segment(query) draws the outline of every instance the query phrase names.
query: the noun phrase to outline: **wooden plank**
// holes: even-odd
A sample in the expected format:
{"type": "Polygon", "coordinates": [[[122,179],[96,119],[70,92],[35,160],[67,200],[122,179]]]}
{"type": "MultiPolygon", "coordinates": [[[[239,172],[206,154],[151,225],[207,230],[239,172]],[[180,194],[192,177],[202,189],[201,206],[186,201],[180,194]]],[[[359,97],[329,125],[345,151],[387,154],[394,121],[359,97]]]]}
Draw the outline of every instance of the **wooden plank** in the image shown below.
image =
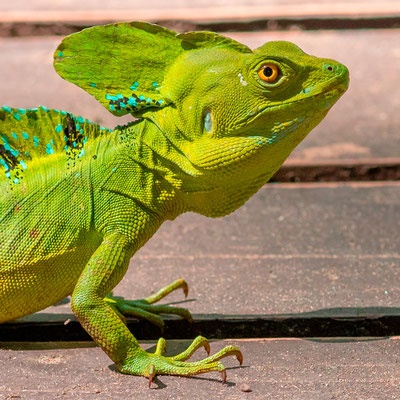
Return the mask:
{"type": "MultiPolygon", "coordinates": [[[[400,138],[397,131],[400,124],[400,89],[392,83],[397,81],[397,67],[400,55],[398,49],[400,34],[399,30],[336,32],[332,31],[318,32],[264,32],[228,35],[254,48],[269,40],[286,40],[293,41],[309,53],[340,60],[350,68],[351,81],[349,90],[323,121],[295,151],[291,156],[293,160],[304,160],[310,163],[350,159],[386,158],[399,156],[400,138]],[[374,70],[386,72],[371,80],[371,64],[369,60],[373,60],[374,70]]],[[[111,128],[116,125],[126,123],[131,117],[118,118],[111,115],[93,98],[77,87],[62,80],[54,71],[52,65],[52,54],[61,38],[40,38],[16,38],[0,39],[0,52],[7,62],[0,63],[0,71],[2,91],[1,102],[10,106],[23,107],[35,107],[39,105],[66,110],[83,116],[111,128]]]]}
{"type": "MultiPolygon", "coordinates": [[[[274,400],[289,399],[304,400],[361,399],[387,400],[400,398],[399,380],[400,342],[397,338],[334,338],[327,340],[315,338],[306,340],[287,339],[234,341],[230,340],[211,343],[212,353],[231,343],[241,348],[244,354],[244,364],[240,369],[233,358],[225,359],[228,380],[225,385],[221,384],[219,373],[211,373],[190,378],[182,378],[167,376],[158,376],[149,390],[146,378],[118,374],[110,360],[101,350],[81,343],[71,343],[16,344],[0,350],[0,399],[12,398],[33,399],[130,399],[139,398],[144,399],[223,399],[232,400],[249,398],[274,400]],[[252,392],[243,392],[247,388],[252,392]]],[[[172,355],[185,349],[189,341],[168,341],[168,354],[172,355]]],[[[144,343],[144,348],[155,351],[155,343],[144,343]]],[[[200,349],[193,359],[198,359],[206,354],[200,349]]]]}
{"type": "Polygon", "coordinates": [[[317,2],[301,0],[295,0],[277,3],[271,0],[256,0],[250,5],[243,0],[234,3],[225,1],[194,1],[184,5],[179,1],[173,1],[163,4],[153,1],[147,2],[131,1],[130,3],[117,1],[97,2],[80,2],[76,0],[55,5],[52,1],[33,2],[22,0],[16,2],[6,3],[1,7],[0,22],[48,22],[52,23],[85,21],[86,22],[133,20],[158,21],[174,20],[203,22],[207,21],[246,20],[283,17],[288,18],[311,17],[379,17],[400,14],[400,5],[398,1],[380,1],[376,0],[367,2],[354,0],[333,2],[321,1],[317,2]]]}

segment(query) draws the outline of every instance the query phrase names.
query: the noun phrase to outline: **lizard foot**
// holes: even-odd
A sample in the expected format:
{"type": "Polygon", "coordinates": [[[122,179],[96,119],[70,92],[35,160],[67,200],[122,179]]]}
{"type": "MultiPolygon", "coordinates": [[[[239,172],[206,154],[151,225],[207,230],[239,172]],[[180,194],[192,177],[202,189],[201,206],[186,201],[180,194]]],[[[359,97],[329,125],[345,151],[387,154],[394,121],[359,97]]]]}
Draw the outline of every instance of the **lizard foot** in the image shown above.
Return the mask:
{"type": "Polygon", "coordinates": [[[188,294],[188,284],[182,279],[178,279],[165,287],[153,295],[139,300],[126,300],[121,298],[107,297],[104,299],[113,309],[122,320],[126,323],[125,315],[134,317],[146,320],[162,329],[164,328],[164,323],[162,319],[158,314],[174,314],[186,319],[190,322],[192,322],[192,318],[191,314],[187,309],[178,307],[173,307],[165,305],[151,305],[166,296],[173,291],[182,288],[186,298],[188,294]]]}
{"type": "Polygon", "coordinates": [[[226,371],[224,365],[218,360],[233,355],[235,355],[241,366],[243,361],[243,356],[239,349],[233,346],[227,346],[215,354],[210,356],[210,347],[206,337],[198,336],[185,351],[175,356],[167,357],[162,355],[166,347],[166,339],[160,338],[154,353],[149,353],[143,350],[138,353],[132,358],[127,360],[119,370],[123,373],[137,375],[141,375],[149,378],[149,388],[156,374],[165,375],[190,376],[215,371],[221,372],[222,382],[226,382],[226,371]],[[189,359],[199,347],[204,347],[209,356],[202,360],[194,362],[184,362],[189,359]]]}

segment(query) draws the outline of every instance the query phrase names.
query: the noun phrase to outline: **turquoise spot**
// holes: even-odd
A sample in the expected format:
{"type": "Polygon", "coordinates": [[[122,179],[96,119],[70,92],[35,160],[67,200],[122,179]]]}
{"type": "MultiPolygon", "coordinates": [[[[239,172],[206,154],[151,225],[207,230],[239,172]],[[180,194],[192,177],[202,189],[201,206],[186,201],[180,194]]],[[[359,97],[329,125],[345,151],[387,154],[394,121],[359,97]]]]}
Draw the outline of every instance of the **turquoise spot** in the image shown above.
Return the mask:
{"type": "Polygon", "coordinates": [[[131,96],[128,100],[128,105],[132,106],[136,106],[137,104],[136,99],[132,97],[131,96]]]}
{"type": "Polygon", "coordinates": [[[139,86],[139,83],[136,81],[132,84],[137,87],[139,86]]]}
{"type": "Polygon", "coordinates": [[[4,143],[8,143],[8,139],[4,136],[1,137],[4,143]]]}
{"type": "Polygon", "coordinates": [[[80,129],[80,125],[78,124],[76,124],[76,129],[79,130],[80,129]]]}
{"type": "Polygon", "coordinates": [[[68,140],[67,136],[64,136],[64,141],[66,142],[68,140]]]}
{"type": "Polygon", "coordinates": [[[304,90],[303,88],[303,93],[309,94],[310,92],[310,88],[305,88],[304,90]]]}
{"type": "Polygon", "coordinates": [[[152,99],[151,98],[147,98],[146,101],[147,102],[151,103],[152,101],[152,99]]]}
{"type": "Polygon", "coordinates": [[[19,151],[15,149],[11,149],[11,154],[15,157],[17,157],[19,153],[19,151]]]}
{"type": "Polygon", "coordinates": [[[122,102],[120,102],[119,106],[120,104],[120,107],[126,108],[126,104],[122,102]]]}
{"type": "Polygon", "coordinates": [[[77,121],[78,123],[82,123],[82,125],[85,121],[86,120],[82,117],[78,117],[77,121]]]}
{"type": "Polygon", "coordinates": [[[50,140],[52,141],[50,141],[53,146],[55,143],[53,139],[50,140]]]}
{"type": "Polygon", "coordinates": [[[78,177],[79,177],[79,173],[76,173],[75,176],[78,177]]]}
{"type": "Polygon", "coordinates": [[[68,113],[64,111],[61,111],[60,114],[64,116],[68,113]]]}
{"type": "Polygon", "coordinates": [[[63,57],[64,55],[62,51],[59,51],[58,55],[59,57],[63,57]]]}
{"type": "Polygon", "coordinates": [[[113,168],[112,171],[115,172],[116,170],[116,168],[113,168]]]}
{"type": "Polygon", "coordinates": [[[92,87],[96,87],[97,85],[94,83],[90,83],[91,88],[92,87]]]}
{"type": "Polygon", "coordinates": [[[82,149],[78,156],[79,158],[83,156],[85,152],[84,153],[84,149],[82,149]]]}
{"type": "Polygon", "coordinates": [[[28,153],[26,150],[25,155],[29,157],[30,156],[29,151],[28,153]]]}
{"type": "Polygon", "coordinates": [[[69,147],[66,145],[64,148],[67,153],[69,151],[69,147]]]}
{"type": "Polygon", "coordinates": [[[20,162],[20,166],[21,165],[23,169],[27,169],[27,167],[24,161],[22,159],[20,162]]]}
{"type": "Polygon", "coordinates": [[[11,108],[7,106],[3,106],[2,109],[7,112],[10,113],[12,112],[12,109],[11,108]]]}
{"type": "Polygon", "coordinates": [[[49,109],[43,106],[40,106],[40,107],[44,112],[48,112],[49,110],[49,109]]]}
{"type": "Polygon", "coordinates": [[[12,181],[16,184],[20,183],[19,182],[19,178],[16,178],[12,181]]]}
{"type": "Polygon", "coordinates": [[[22,132],[22,135],[24,139],[28,140],[29,138],[29,137],[28,133],[24,132],[22,132]]]}
{"type": "Polygon", "coordinates": [[[10,178],[11,177],[9,172],[6,172],[5,174],[7,178],[10,178]]]}
{"type": "Polygon", "coordinates": [[[20,114],[25,114],[26,112],[26,110],[24,109],[18,108],[20,109],[17,109],[20,114]]]}
{"type": "Polygon", "coordinates": [[[77,145],[75,141],[73,143],[73,147],[76,147],[77,145]]]}
{"type": "Polygon", "coordinates": [[[80,129],[80,133],[83,134],[84,132],[84,130],[82,129],[80,129]]]}
{"type": "Polygon", "coordinates": [[[144,100],[145,98],[145,96],[141,95],[139,97],[140,100],[144,100]]]}
{"type": "Polygon", "coordinates": [[[38,147],[38,143],[36,142],[34,142],[34,146],[38,147]]]}
{"type": "Polygon", "coordinates": [[[6,144],[5,142],[4,147],[7,151],[11,151],[12,150],[11,146],[7,143],[6,144]]]}
{"type": "Polygon", "coordinates": [[[160,106],[163,102],[163,100],[158,100],[157,102],[160,106]]]}
{"type": "Polygon", "coordinates": [[[18,137],[16,133],[14,132],[12,132],[12,137],[16,140],[18,140],[18,137]]]}
{"type": "Polygon", "coordinates": [[[118,94],[116,95],[117,99],[122,99],[124,96],[122,94],[118,94]]]}
{"type": "Polygon", "coordinates": [[[0,159],[0,165],[1,163],[7,172],[9,169],[9,167],[5,161],[1,158],[0,159]]]}
{"type": "Polygon", "coordinates": [[[21,117],[19,113],[15,112],[14,111],[13,116],[14,118],[19,121],[21,120],[21,117]]]}
{"type": "Polygon", "coordinates": [[[116,96],[111,95],[107,94],[106,94],[105,98],[108,100],[112,100],[114,101],[118,100],[118,97],[116,96]]]}
{"type": "Polygon", "coordinates": [[[63,125],[59,124],[55,127],[55,131],[58,133],[60,133],[62,130],[62,126],[63,125]]]}
{"type": "Polygon", "coordinates": [[[115,106],[111,104],[110,107],[111,110],[114,111],[115,111],[115,106]]]}
{"type": "Polygon", "coordinates": [[[158,83],[157,82],[153,82],[152,85],[152,86],[156,88],[158,85],[158,83]]]}
{"type": "Polygon", "coordinates": [[[132,85],[131,87],[130,85],[130,89],[133,91],[134,91],[138,88],[137,87],[132,85]]]}

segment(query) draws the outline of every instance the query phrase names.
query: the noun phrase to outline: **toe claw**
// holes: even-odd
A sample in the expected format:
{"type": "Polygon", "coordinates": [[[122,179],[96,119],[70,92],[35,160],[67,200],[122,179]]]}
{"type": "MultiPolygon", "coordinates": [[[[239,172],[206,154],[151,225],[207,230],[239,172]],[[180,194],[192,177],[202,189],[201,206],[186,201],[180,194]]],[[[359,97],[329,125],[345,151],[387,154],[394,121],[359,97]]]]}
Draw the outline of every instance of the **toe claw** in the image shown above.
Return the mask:
{"type": "Polygon", "coordinates": [[[221,371],[221,376],[223,385],[225,383],[226,383],[227,376],[226,371],[225,369],[221,371]]]}
{"type": "Polygon", "coordinates": [[[241,352],[240,352],[236,354],[237,359],[240,365],[240,367],[243,363],[243,356],[241,352]]]}
{"type": "Polygon", "coordinates": [[[154,365],[152,365],[150,366],[149,379],[149,388],[150,388],[154,377],[155,377],[156,374],[156,370],[154,365]]]}
{"type": "Polygon", "coordinates": [[[204,345],[204,347],[206,351],[208,356],[210,355],[210,344],[207,342],[205,342],[204,345]]]}

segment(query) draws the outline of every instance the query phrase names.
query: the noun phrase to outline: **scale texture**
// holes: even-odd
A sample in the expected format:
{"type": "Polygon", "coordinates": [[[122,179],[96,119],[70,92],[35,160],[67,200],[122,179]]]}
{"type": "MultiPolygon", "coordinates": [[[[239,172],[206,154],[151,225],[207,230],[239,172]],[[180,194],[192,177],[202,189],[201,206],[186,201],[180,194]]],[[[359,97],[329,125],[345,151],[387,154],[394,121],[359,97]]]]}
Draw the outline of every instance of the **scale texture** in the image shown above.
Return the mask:
{"type": "Polygon", "coordinates": [[[174,290],[181,288],[187,294],[187,283],[178,279],[156,294],[141,300],[115,299],[109,294],[123,277],[134,254],[157,230],[164,221],[190,210],[212,218],[227,215],[243,205],[276,171],[296,146],[324,117],[348,87],[348,70],[338,62],[307,55],[294,44],[287,42],[269,42],[254,50],[233,40],[211,32],[193,32],[178,34],[159,26],[137,22],[92,27],[65,38],[54,53],[55,70],[65,79],[83,88],[116,116],[131,114],[136,120],[111,131],[64,111],[45,109],[14,109],[3,105],[0,112],[0,323],[40,310],[72,294],[72,309],[83,326],[116,364],[121,372],[149,377],[150,384],[155,374],[191,375],[216,370],[225,378],[225,369],[220,359],[234,354],[242,362],[242,355],[236,347],[228,346],[216,354],[197,362],[185,361],[200,347],[210,350],[207,340],[198,336],[185,352],[172,357],[164,357],[165,341],[161,338],[154,353],[145,352],[125,325],[125,315],[146,319],[162,328],[160,313],[175,314],[191,321],[191,314],[185,309],[153,304],[174,290]]]}

